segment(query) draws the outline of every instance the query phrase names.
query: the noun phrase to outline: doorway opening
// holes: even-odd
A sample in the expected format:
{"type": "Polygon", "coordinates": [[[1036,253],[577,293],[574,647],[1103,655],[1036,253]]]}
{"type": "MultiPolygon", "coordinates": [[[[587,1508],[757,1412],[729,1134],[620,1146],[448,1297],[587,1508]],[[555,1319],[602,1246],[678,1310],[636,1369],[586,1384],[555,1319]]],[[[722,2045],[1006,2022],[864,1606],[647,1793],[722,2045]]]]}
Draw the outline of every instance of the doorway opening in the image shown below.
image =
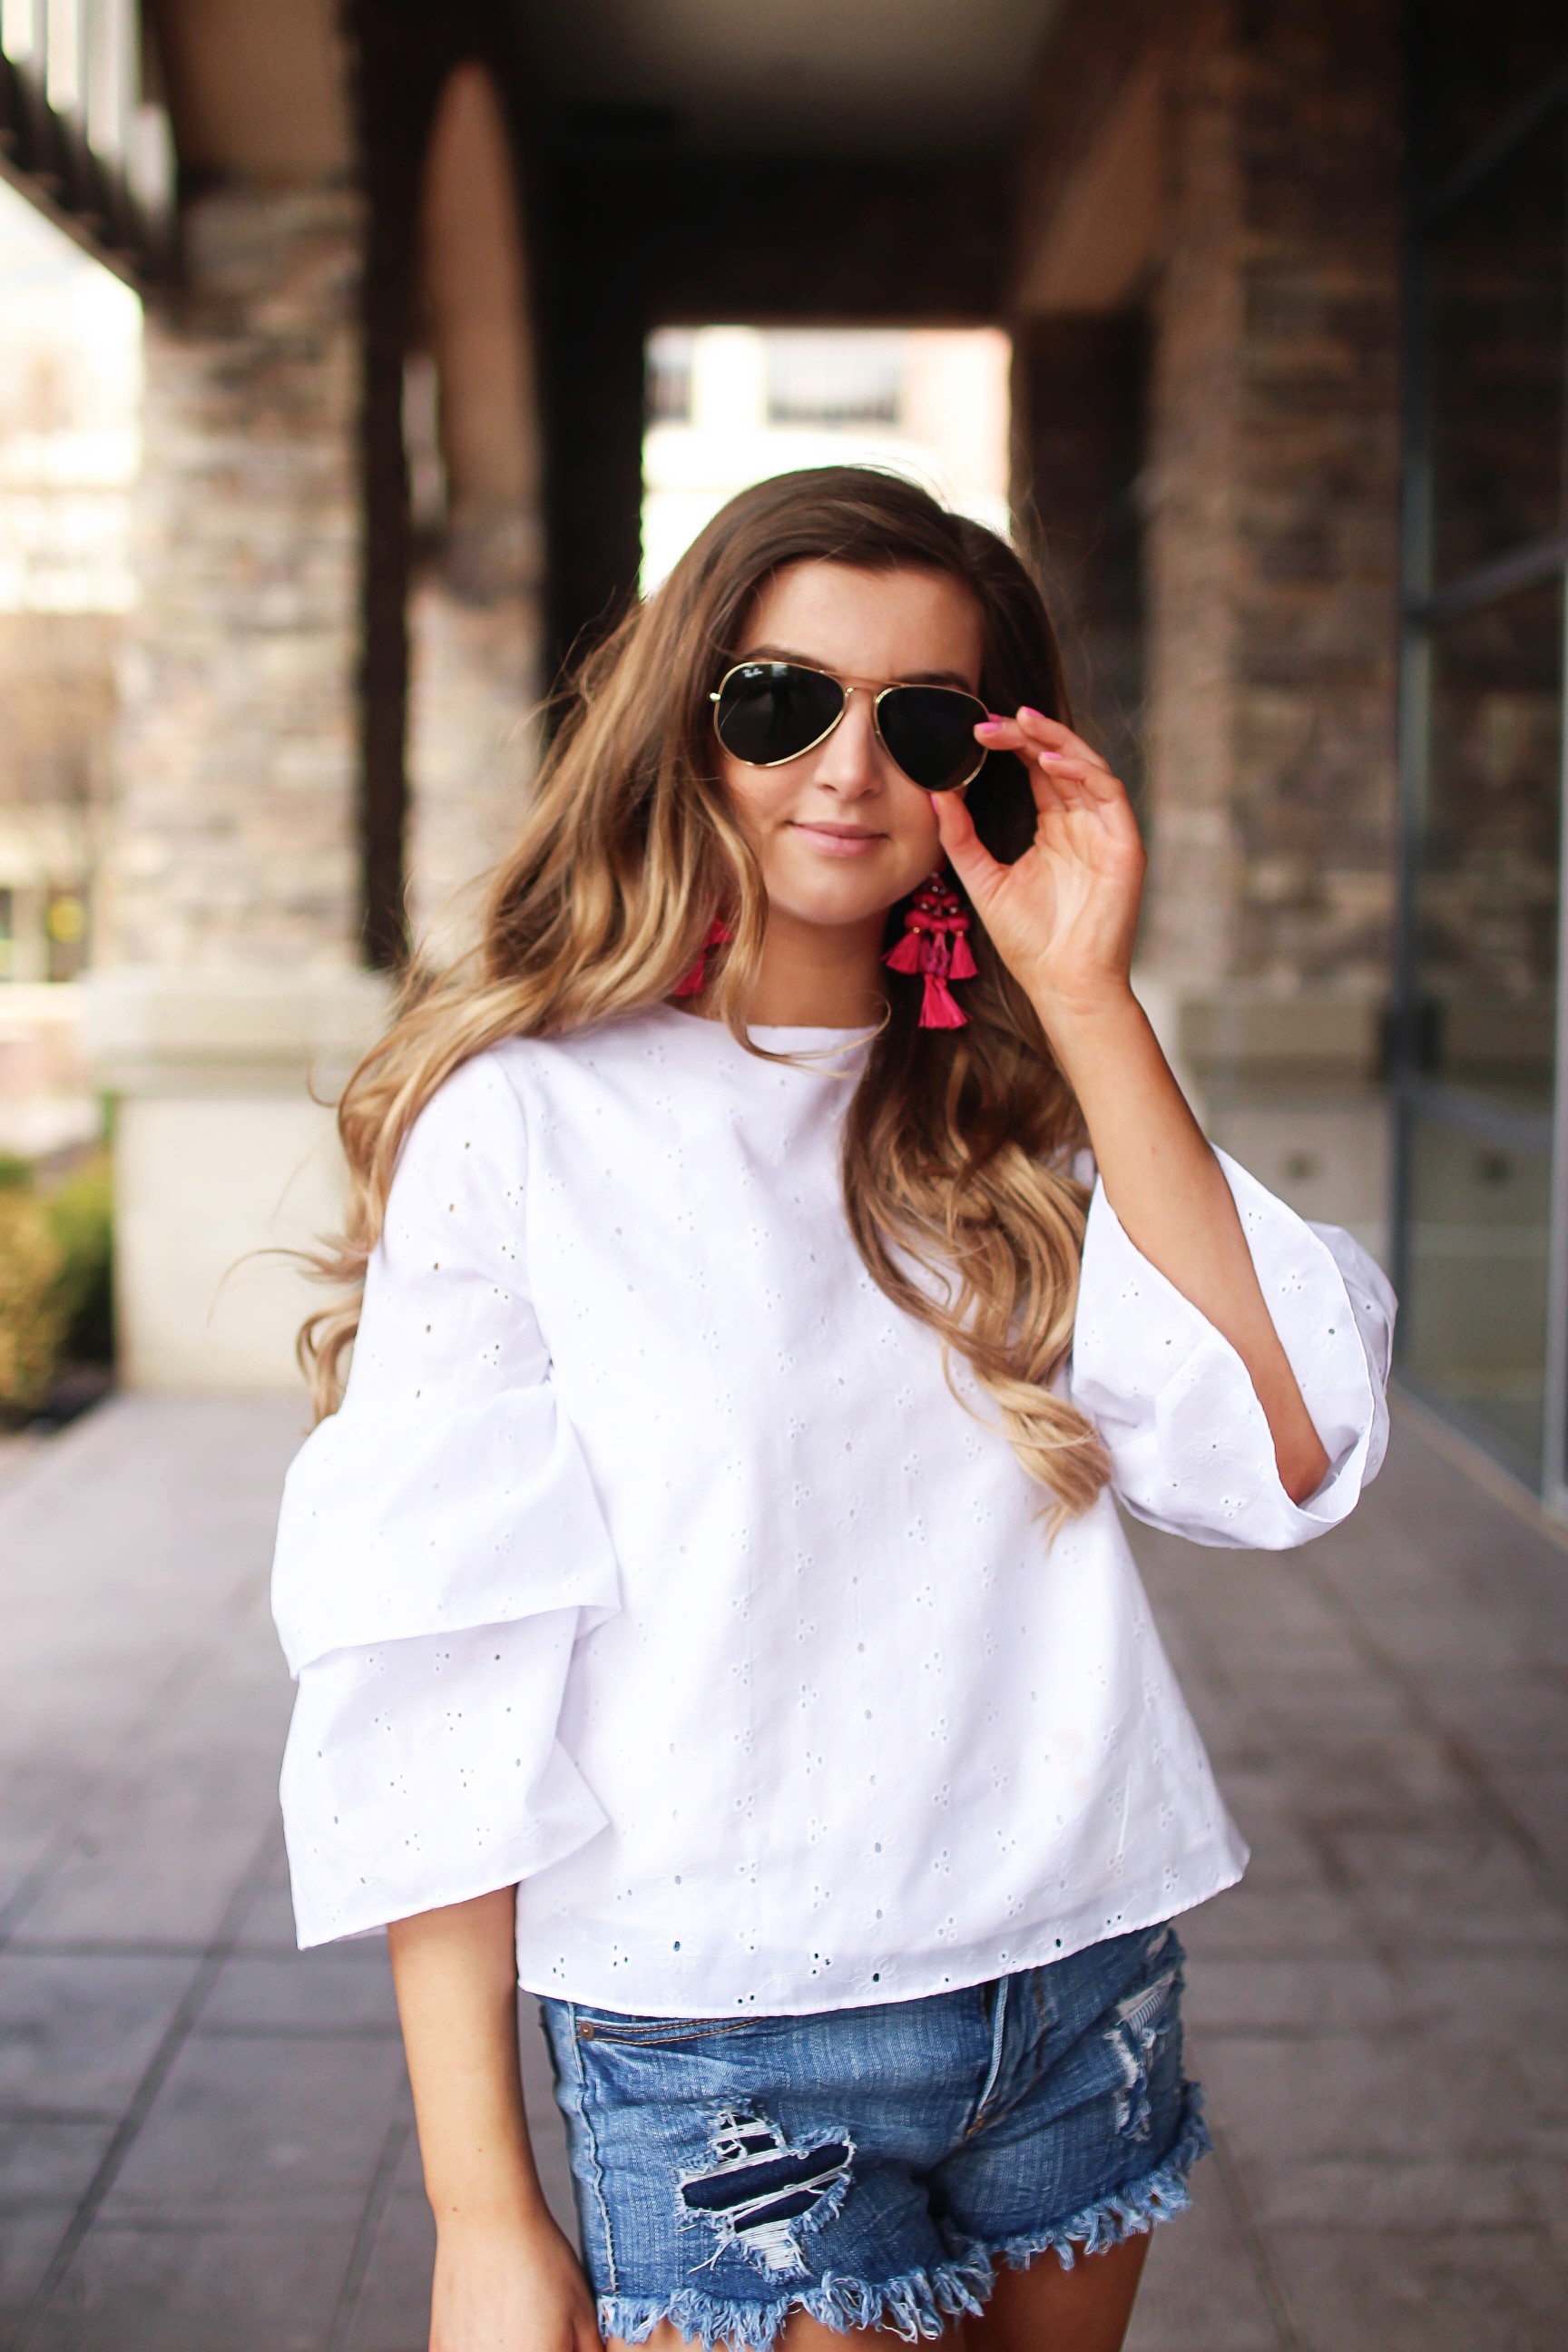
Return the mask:
{"type": "Polygon", "coordinates": [[[645,594],[660,583],[707,522],[736,492],[752,483],[803,467],[840,463],[870,463],[906,474],[954,507],[1005,534],[1009,529],[1010,340],[997,329],[773,329],[745,324],[658,328],[647,340],[640,587],[645,594]]]}

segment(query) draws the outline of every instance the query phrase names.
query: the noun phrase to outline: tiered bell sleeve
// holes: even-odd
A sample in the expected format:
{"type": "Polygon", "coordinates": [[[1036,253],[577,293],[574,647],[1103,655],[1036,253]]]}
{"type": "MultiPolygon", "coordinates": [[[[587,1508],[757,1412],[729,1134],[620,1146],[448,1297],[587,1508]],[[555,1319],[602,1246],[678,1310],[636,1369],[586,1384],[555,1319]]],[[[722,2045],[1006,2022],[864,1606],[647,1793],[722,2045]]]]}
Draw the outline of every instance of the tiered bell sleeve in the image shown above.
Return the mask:
{"type": "Polygon", "coordinates": [[[617,1569],[586,1466],[552,1388],[548,1352],[529,1299],[524,1252],[527,1137],[521,1106],[498,1057],[481,1056],[460,1068],[433,1097],[405,1142],[393,1185],[383,1237],[372,1259],[345,1401],[306,1443],[287,1478],[274,1566],[273,1610],[298,1693],[280,1783],[300,1945],[304,1948],[518,1882],[577,1849],[603,1827],[605,1816],[556,1737],[574,1643],[616,1608],[617,1569]]]}
{"type": "Polygon", "coordinates": [[[1176,1534],[1213,1545],[1277,1549],[1301,1544],[1342,1521],[1382,1464],[1388,1427],[1385,1396],[1394,1313],[1393,1290],[1368,1255],[1341,1229],[1305,1223],[1221,1152],[1216,1155],[1229,1183],[1266,1302],[1331,1466],[1321,1487],[1302,1504],[1293,1503],[1279,1481],[1268,1423],[1245,1367],[1233,1347],[1131,1244],[1098,1181],[1088,1218],[1070,1377],[1070,1394],[1096,1423],[1110,1454],[1114,1491],[1136,1516],[1176,1534]]]}

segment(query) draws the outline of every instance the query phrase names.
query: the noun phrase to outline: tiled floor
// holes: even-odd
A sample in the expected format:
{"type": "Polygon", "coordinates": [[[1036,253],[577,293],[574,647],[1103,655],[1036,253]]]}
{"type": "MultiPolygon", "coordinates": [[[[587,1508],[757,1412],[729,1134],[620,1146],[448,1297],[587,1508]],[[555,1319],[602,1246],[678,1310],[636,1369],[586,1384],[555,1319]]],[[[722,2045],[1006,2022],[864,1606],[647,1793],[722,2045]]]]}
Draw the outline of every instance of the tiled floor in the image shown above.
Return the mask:
{"type": "MultiPolygon", "coordinates": [[[[1138,1535],[1163,1623],[1256,1859],[1244,1886],[1186,1922],[1193,2041],[1219,2139],[1188,2221],[1158,2232],[1131,2346],[1147,2352],[1562,2352],[1568,2285],[1568,1555],[1467,1475],[1406,1417],[1384,1477],[1347,1531],[1286,1560],[1210,1553],[1138,1535]]],[[[383,1949],[374,1941],[294,1954],[275,1818],[274,1778],[289,1696],[265,1613],[265,1568],[279,1474],[298,1435],[298,1413],[274,1402],[119,1401],[7,1471],[0,1527],[0,2346],[42,2352],[422,2352],[430,2242],[383,1949]]],[[[531,2097],[555,2198],[565,2184],[537,2034],[527,2030],[531,2097]]]]}

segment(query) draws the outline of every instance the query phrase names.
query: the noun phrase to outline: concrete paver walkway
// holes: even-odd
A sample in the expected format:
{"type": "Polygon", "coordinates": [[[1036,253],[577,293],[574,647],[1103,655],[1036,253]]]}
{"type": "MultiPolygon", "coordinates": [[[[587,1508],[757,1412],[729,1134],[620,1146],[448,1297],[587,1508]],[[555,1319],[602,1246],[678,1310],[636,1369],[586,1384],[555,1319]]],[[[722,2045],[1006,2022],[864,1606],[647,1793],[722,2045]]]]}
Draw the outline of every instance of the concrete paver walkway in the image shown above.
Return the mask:
{"type": "MultiPolygon", "coordinates": [[[[1196,1551],[1141,1531],[1137,1539],[1165,1632],[1256,1858],[1245,1885],[1185,1922],[1195,2065],[1208,2084],[1220,2154],[1199,2169],[1194,2216],[1157,2234],[1132,2352],[1557,2352],[1568,2335],[1568,1555],[1468,1475],[1406,1414],[1384,1476],[1348,1529],[1286,1560],[1196,1551]]],[[[372,1938],[300,1958],[293,1950],[274,1791],[289,1694],[265,1610],[265,1577],[279,1476],[301,1429],[299,1409],[278,1402],[118,1400],[6,1471],[0,1500],[0,2346],[54,2352],[424,2352],[430,2240],[383,1947],[372,1938]]],[[[564,2206],[564,2175],[537,2033],[528,2030],[529,2093],[552,2194],[564,2206]]]]}

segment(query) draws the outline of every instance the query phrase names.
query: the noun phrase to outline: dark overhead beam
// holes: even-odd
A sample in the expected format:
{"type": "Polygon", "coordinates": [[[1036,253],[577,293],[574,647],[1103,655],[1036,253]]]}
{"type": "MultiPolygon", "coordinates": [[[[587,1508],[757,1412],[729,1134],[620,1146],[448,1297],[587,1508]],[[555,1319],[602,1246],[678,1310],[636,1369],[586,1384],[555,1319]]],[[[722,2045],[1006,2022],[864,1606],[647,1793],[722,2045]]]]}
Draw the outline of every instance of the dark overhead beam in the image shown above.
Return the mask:
{"type": "Polygon", "coordinates": [[[988,160],[924,165],[878,162],[683,157],[579,160],[567,155],[555,164],[555,215],[562,248],[594,249],[614,268],[616,287],[635,289],[647,315],[660,320],[911,320],[968,324],[997,316],[1002,253],[1008,215],[1008,179],[1002,166],[988,160]]]}
{"type": "Polygon", "coordinates": [[[987,324],[999,317],[1009,197],[1005,168],[989,160],[918,165],[874,161],[769,160],[560,152],[549,172],[546,394],[548,407],[552,648],[558,664],[613,626],[635,591],[639,558],[645,335],[666,322],[987,324]]]}

